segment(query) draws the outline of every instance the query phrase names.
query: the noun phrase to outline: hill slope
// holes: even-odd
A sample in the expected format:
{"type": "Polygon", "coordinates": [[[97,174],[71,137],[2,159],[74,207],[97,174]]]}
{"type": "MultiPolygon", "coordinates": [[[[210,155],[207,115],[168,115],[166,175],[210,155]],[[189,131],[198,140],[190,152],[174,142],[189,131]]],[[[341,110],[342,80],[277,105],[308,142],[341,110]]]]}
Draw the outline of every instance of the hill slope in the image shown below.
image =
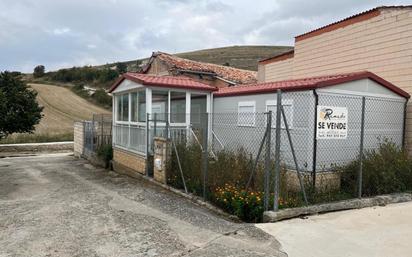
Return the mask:
{"type": "Polygon", "coordinates": [[[40,84],[29,84],[34,90],[38,92],[38,96],[37,99],[40,105],[44,106],[43,114],[44,116],[39,125],[36,126],[35,134],[47,134],[51,135],[73,133],[73,125],[74,121],[89,120],[92,118],[93,113],[110,113],[110,112],[102,108],[96,106],[75,94],[67,88],[59,86],[40,84]]]}
{"type": "Polygon", "coordinates": [[[38,92],[37,100],[40,105],[44,107],[40,124],[36,125],[36,128],[33,134],[26,133],[18,134],[13,134],[6,138],[0,140],[0,144],[17,143],[30,143],[41,142],[64,141],[69,141],[73,140],[73,123],[76,121],[87,120],[91,120],[94,113],[102,113],[109,114],[109,111],[93,104],[72,92],[71,90],[66,87],[42,84],[33,84],[27,84],[38,92]]]}
{"type": "MultiPolygon", "coordinates": [[[[284,46],[231,46],[227,47],[224,47],[200,50],[175,54],[176,56],[196,61],[212,63],[220,65],[228,64],[233,67],[243,69],[257,71],[258,62],[259,60],[273,56],[292,50],[294,47],[284,46]]],[[[136,61],[146,61],[147,59],[134,60],[125,62],[128,66],[129,70],[136,70],[137,68],[136,61]]],[[[113,64],[109,64],[111,67],[113,64]]]]}

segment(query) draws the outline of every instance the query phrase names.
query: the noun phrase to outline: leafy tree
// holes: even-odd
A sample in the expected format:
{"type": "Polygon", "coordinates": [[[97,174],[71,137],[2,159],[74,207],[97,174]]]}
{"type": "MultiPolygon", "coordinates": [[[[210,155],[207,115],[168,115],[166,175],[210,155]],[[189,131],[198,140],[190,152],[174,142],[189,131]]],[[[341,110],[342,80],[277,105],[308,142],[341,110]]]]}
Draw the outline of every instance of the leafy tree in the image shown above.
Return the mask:
{"type": "Polygon", "coordinates": [[[122,74],[127,72],[127,65],[124,63],[118,62],[116,65],[116,69],[119,74],[122,74]]]}
{"type": "Polygon", "coordinates": [[[112,81],[118,77],[119,73],[115,70],[109,69],[107,68],[102,70],[101,69],[99,77],[99,81],[104,83],[105,82],[112,81]]]}
{"type": "Polygon", "coordinates": [[[36,78],[37,78],[41,77],[45,75],[45,66],[41,65],[39,65],[34,68],[33,76],[36,78]]]}
{"type": "Polygon", "coordinates": [[[9,72],[0,72],[0,137],[6,137],[10,134],[17,133],[33,132],[35,128],[34,126],[39,123],[42,117],[41,113],[44,108],[39,106],[36,100],[37,93],[34,91],[29,89],[27,85],[18,77],[9,72]]]}
{"type": "Polygon", "coordinates": [[[106,93],[104,89],[97,89],[93,95],[92,98],[96,100],[97,103],[104,106],[111,107],[112,105],[112,97],[106,93]]]}

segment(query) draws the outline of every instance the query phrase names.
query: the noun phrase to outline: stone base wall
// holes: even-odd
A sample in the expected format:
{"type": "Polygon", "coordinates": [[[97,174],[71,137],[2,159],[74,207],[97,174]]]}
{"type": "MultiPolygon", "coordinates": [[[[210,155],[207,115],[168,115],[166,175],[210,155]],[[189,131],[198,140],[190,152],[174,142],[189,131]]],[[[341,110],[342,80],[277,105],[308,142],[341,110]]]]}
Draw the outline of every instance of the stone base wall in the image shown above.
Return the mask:
{"type": "MultiPolygon", "coordinates": [[[[315,185],[318,190],[332,191],[340,188],[341,184],[341,176],[339,172],[320,172],[316,174],[316,181],[315,185]]],[[[288,189],[292,191],[301,191],[299,180],[296,171],[290,170],[286,170],[282,175],[282,183],[286,184],[288,189]]],[[[306,185],[312,183],[312,173],[302,172],[302,178],[306,185]]]]}
{"type": "Polygon", "coordinates": [[[82,122],[75,122],[74,125],[74,147],[73,145],[74,154],[76,157],[80,157],[83,155],[84,147],[84,123],[82,122]]]}
{"type": "Polygon", "coordinates": [[[156,137],[154,139],[154,160],[153,171],[154,179],[159,182],[165,184],[167,184],[167,162],[170,155],[170,149],[168,140],[164,138],[156,137]]]}
{"type": "Polygon", "coordinates": [[[135,175],[137,175],[137,173],[144,174],[146,173],[146,157],[135,153],[124,150],[119,148],[113,147],[113,169],[117,172],[121,173],[126,174],[133,177],[135,175]]]}

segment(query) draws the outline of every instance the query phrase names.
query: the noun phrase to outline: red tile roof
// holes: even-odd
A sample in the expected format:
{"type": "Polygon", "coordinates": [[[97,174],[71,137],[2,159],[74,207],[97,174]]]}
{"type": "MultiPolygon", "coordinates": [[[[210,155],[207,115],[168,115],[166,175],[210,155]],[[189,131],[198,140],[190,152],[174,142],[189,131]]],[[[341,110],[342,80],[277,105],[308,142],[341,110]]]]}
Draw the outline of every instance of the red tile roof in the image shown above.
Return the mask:
{"type": "Polygon", "coordinates": [[[197,72],[205,72],[214,73],[216,76],[232,82],[243,84],[249,83],[253,83],[257,82],[257,72],[251,71],[225,66],[214,64],[195,61],[182,58],[169,54],[161,52],[153,53],[152,57],[145,69],[142,72],[146,72],[150,66],[151,62],[153,58],[158,58],[163,61],[172,66],[173,68],[197,72]]]}
{"type": "Polygon", "coordinates": [[[360,13],[353,15],[341,20],[321,27],[303,34],[299,35],[295,37],[295,42],[302,40],[328,32],[340,28],[359,22],[378,16],[383,9],[395,9],[412,8],[412,5],[400,5],[398,6],[380,6],[360,13]]]}
{"type": "Polygon", "coordinates": [[[181,76],[158,76],[136,73],[129,72],[124,74],[113,84],[109,90],[110,93],[114,91],[120,84],[123,80],[127,79],[144,85],[158,87],[166,87],[173,88],[188,89],[204,91],[214,91],[218,89],[211,86],[194,80],[190,78],[181,76]]]}
{"type": "Polygon", "coordinates": [[[330,86],[361,79],[370,79],[378,83],[392,91],[406,98],[411,96],[406,92],[387,81],[370,72],[362,71],[363,72],[358,72],[323,76],[283,81],[252,84],[246,85],[221,88],[213,95],[216,97],[243,95],[267,93],[272,93],[279,89],[283,91],[293,91],[310,90],[330,86]]]}

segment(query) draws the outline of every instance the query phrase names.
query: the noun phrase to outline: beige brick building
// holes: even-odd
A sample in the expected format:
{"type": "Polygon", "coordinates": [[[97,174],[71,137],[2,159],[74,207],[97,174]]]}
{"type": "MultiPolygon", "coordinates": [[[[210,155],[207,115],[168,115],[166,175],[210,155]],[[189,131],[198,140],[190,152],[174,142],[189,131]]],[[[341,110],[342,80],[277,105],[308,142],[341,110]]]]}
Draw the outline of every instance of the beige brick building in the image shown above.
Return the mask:
{"type": "MultiPolygon", "coordinates": [[[[263,82],[309,77],[320,75],[327,75],[345,72],[364,71],[370,71],[387,80],[408,92],[412,94],[412,5],[408,6],[388,6],[378,7],[295,37],[295,46],[293,51],[260,61],[258,72],[258,81],[263,82]]],[[[412,104],[408,104],[406,128],[406,142],[412,153],[412,104]]]]}

